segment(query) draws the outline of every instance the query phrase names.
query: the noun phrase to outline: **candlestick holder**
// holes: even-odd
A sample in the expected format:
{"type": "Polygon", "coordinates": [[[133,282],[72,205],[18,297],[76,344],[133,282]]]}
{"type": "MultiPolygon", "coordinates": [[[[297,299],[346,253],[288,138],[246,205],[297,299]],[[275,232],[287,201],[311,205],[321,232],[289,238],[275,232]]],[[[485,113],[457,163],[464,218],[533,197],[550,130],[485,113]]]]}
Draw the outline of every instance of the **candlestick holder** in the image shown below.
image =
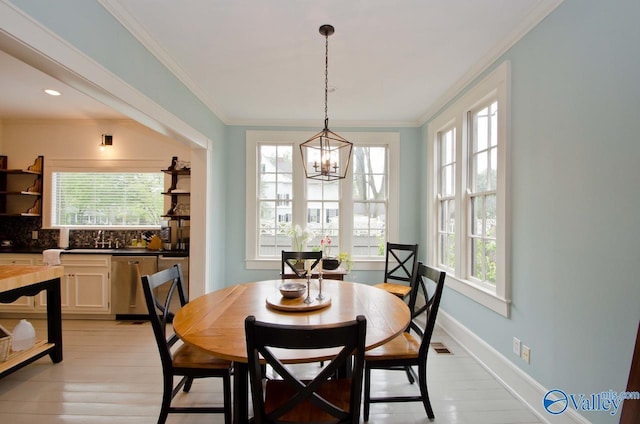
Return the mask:
{"type": "Polygon", "coordinates": [[[309,304],[313,302],[313,300],[310,295],[310,286],[311,272],[309,271],[307,271],[307,295],[304,301],[304,303],[309,304]]]}
{"type": "Polygon", "coordinates": [[[317,300],[321,301],[325,299],[325,297],[322,292],[323,277],[322,270],[323,269],[320,269],[319,274],[319,280],[318,278],[319,286],[319,292],[316,298],[317,300]]]}

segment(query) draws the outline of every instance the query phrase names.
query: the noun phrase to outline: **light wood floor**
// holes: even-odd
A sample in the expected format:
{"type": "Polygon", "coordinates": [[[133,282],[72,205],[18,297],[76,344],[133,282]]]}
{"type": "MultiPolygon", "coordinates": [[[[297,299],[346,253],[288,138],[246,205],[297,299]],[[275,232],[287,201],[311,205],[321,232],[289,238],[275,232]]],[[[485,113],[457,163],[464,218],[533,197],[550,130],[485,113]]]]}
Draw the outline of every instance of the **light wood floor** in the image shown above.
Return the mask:
{"type": "MultiPolygon", "coordinates": [[[[54,365],[47,356],[0,380],[0,423],[14,424],[83,423],[156,423],[162,392],[160,362],[149,323],[136,324],[132,322],[65,320],[63,324],[64,342],[64,361],[54,365]]],[[[430,396],[436,417],[434,423],[473,423],[477,424],[522,423],[541,423],[532,413],[473,359],[442,331],[437,330],[433,341],[442,342],[452,351],[451,355],[430,352],[428,370],[430,396]]],[[[421,403],[400,403],[396,404],[373,404],[369,423],[429,423],[421,403]]],[[[186,404],[211,402],[221,404],[221,385],[219,379],[196,381],[190,393],[180,393],[176,399],[186,404]]],[[[409,385],[404,374],[396,372],[379,372],[372,375],[372,389],[375,393],[386,391],[398,393],[417,390],[415,386],[409,385]]],[[[222,415],[200,415],[170,414],[167,423],[223,423],[222,415]]],[[[46,338],[46,321],[31,320],[39,338],[46,338]]],[[[11,332],[18,320],[2,319],[0,323],[11,332]]]]}

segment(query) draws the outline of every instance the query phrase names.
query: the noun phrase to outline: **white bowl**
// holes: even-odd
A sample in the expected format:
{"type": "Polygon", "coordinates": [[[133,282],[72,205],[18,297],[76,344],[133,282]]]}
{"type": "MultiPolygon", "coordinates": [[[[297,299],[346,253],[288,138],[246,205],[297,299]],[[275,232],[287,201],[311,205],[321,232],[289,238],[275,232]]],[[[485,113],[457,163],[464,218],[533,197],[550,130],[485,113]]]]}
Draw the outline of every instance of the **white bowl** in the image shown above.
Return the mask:
{"type": "Polygon", "coordinates": [[[297,298],[303,295],[306,291],[306,285],[302,283],[285,283],[280,285],[279,290],[283,297],[288,298],[297,298]]]}

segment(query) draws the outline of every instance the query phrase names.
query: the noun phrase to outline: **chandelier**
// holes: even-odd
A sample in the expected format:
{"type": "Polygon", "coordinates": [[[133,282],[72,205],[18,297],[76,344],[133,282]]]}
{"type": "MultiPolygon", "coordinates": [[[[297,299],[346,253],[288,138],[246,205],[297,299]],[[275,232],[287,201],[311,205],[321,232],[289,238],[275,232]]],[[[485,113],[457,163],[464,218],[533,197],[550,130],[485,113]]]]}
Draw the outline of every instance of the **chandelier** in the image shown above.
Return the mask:
{"type": "Polygon", "coordinates": [[[320,34],[325,37],[325,112],[324,129],[300,145],[300,149],[306,178],[328,181],[336,180],[345,178],[350,161],[353,144],[337,134],[328,129],[328,37],[334,33],[334,27],[330,25],[322,25],[319,29],[320,34]]]}

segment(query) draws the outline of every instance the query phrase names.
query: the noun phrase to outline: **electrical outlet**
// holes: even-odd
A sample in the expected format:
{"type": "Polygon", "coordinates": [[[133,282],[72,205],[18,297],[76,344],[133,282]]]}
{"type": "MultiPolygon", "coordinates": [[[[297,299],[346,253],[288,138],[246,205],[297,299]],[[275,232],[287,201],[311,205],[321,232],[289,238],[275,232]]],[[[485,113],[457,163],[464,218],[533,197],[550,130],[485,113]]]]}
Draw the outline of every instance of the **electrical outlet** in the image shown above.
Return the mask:
{"type": "Polygon", "coordinates": [[[514,337],[513,340],[513,352],[518,356],[520,356],[521,352],[521,342],[518,338],[514,337]]]}
{"type": "Polygon", "coordinates": [[[530,349],[528,346],[524,345],[523,344],[522,349],[521,358],[528,364],[530,364],[530,349]]]}
{"type": "Polygon", "coordinates": [[[32,240],[37,240],[38,238],[38,231],[34,230],[33,232],[32,230],[32,240]]]}

